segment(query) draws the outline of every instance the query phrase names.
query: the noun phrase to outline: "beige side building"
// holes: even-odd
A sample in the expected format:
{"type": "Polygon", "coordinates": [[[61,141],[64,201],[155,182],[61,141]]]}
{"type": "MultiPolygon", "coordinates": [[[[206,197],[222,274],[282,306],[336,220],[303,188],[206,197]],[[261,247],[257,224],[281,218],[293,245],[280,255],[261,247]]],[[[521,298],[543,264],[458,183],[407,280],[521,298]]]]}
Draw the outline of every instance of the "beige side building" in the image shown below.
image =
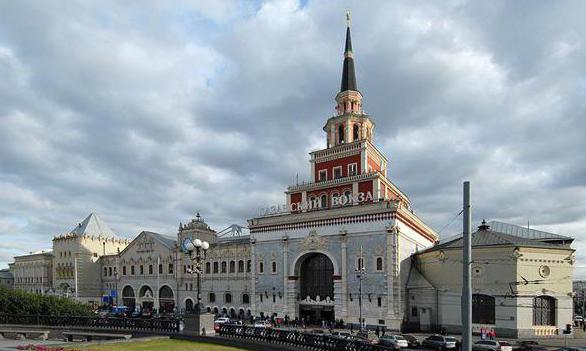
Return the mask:
{"type": "Polygon", "coordinates": [[[15,257],[15,262],[10,266],[11,272],[14,278],[14,288],[33,293],[44,294],[51,292],[53,277],[53,250],[43,250],[24,255],[15,257]]]}
{"type": "MultiPolygon", "coordinates": [[[[473,328],[476,333],[483,327],[495,330],[499,337],[549,337],[562,335],[561,330],[572,323],[573,311],[572,276],[575,259],[574,252],[570,245],[574,239],[568,237],[524,228],[499,222],[482,223],[472,237],[473,328]]],[[[461,332],[462,240],[460,237],[440,244],[414,255],[406,290],[409,302],[406,313],[410,328],[426,331],[444,328],[450,332],[461,332]]]]}

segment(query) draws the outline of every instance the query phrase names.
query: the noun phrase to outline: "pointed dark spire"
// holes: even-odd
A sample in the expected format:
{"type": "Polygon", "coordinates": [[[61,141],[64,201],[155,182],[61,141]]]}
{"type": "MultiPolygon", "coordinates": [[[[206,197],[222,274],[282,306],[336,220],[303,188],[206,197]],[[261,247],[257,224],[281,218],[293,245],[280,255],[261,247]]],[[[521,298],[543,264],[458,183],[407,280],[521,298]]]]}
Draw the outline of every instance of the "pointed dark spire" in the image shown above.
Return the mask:
{"type": "Polygon", "coordinates": [[[340,92],[351,90],[358,91],[357,86],[354,65],[352,47],[350,29],[350,15],[351,14],[347,13],[347,26],[345,47],[343,68],[340,92]]]}

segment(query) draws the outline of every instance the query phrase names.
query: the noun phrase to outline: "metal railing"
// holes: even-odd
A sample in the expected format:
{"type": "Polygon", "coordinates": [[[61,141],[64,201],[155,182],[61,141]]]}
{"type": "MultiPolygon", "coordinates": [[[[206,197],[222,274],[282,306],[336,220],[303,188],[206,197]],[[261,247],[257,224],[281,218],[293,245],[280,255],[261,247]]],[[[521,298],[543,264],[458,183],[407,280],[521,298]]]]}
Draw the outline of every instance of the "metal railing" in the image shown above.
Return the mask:
{"type": "Polygon", "coordinates": [[[242,339],[258,342],[267,343],[272,343],[276,345],[284,345],[308,349],[339,351],[374,351],[391,350],[383,346],[371,344],[365,340],[347,339],[330,335],[306,333],[295,330],[263,328],[242,325],[226,324],[220,324],[218,334],[223,337],[242,339]]]}
{"type": "Polygon", "coordinates": [[[0,324],[38,326],[78,327],[104,329],[114,329],[136,331],[157,331],[169,333],[176,333],[180,331],[180,320],[176,318],[136,318],[128,317],[74,316],[57,316],[35,315],[20,315],[0,314],[0,324]]]}

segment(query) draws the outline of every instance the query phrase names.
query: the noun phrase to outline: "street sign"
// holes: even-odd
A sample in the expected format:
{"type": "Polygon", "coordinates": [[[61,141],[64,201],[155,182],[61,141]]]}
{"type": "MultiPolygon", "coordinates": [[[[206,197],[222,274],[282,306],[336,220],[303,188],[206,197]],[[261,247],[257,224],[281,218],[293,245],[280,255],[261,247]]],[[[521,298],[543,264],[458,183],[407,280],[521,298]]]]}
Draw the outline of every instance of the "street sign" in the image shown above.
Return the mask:
{"type": "Polygon", "coordinates": [[[111,290],[110,292],[110,296],[112,297],[116,297],[117,295],[117,291],[115,290],[111,290]]]}

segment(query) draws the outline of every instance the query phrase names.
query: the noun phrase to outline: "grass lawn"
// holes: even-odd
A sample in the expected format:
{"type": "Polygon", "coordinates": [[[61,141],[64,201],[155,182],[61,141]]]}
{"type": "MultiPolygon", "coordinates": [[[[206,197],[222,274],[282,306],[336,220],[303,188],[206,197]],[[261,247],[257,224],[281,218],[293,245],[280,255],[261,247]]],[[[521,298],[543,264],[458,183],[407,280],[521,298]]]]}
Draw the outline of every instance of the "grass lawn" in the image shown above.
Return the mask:
{"type": "Polygon", "coordinates": [[[168,350],[179,351],[238,351],[244,349],[241,349],[206,343],[194,342],[181,340],[161,339],[155,339],[157,340],[143,341],[129,342],[111,343],[99,345],[83,345],[66,349],[69,350],[97,351],[133,351],[137,350],[152,351],[168,350]]]}

